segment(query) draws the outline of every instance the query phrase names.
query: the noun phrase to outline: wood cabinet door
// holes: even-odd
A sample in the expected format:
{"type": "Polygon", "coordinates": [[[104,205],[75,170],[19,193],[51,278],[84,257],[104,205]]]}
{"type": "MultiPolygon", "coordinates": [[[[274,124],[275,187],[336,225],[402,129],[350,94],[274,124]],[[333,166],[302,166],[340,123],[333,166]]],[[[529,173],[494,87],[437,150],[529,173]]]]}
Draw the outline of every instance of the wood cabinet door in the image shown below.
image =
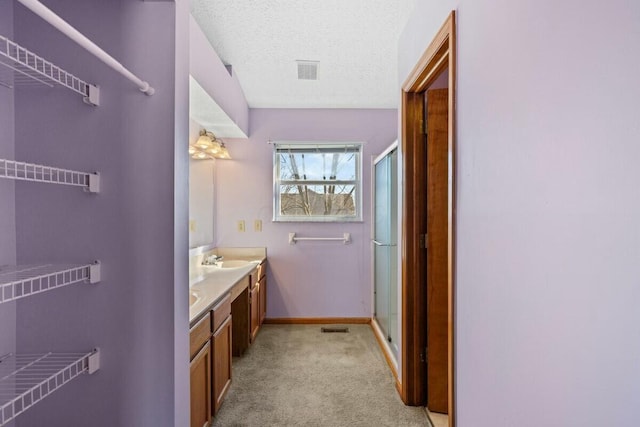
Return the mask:
{"type": "Polygon", "coordinates": [[[190,364],[190,403],[191,407],[190,412],[191,420],[190,427],[202,427],[209,424],[212,416],[211,407],[211,351],[210,342],[207,342],[197,355],[192,360],[190,364]]]}
{"type": "Polygon", "coordinates": [[[253,343],[257,335],[260,325],[260,291],[260,281],[255,286],[250,292],[250,326],[251,324],[250,331],[251,342],[253,343]]]}
{"type": "Polygon", "coordinates": [[[231,315],[233,319],[232,336],[232,356],[241,356],[250,345],[250,338],[251,332],[250,323],[250,293],[248,288],[244,287],[242,291],[235,297],[232,291],[231,315]]]}
{"type": "Polygon", "coordinates": [[[228,316],[226,320],[214,334],[212,339],[213,345],[213,405],[212,410],[214,414],[217,413],[230,386],[232,377],[232,356],[231,352],[232,346],[232,316],[228,316]]]}
{"type": "Polygon", "coordinates": [[[260,325],[262,325],[266,316],[267,291],[266,284],[266,276],[263,276],[260,280],[259,284],[260,286],[260,321],[260,325]]]}

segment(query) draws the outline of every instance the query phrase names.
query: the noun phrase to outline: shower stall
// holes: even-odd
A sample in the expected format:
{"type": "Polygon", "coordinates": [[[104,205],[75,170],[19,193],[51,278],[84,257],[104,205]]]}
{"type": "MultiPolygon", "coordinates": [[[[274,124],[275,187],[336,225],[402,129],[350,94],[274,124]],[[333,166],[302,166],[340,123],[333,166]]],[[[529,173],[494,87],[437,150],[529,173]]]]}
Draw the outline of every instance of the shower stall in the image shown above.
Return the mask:
{"type": "Polygon", "coordinates": [[[398,214],[397,145],[397,141],[374,160],[373,233],[372,241],[374,261],[374,317],[386,341],[393,356],[397,362],[398,352],[398,266],[398,248],[397,244],[398,228],[398,214]]]}

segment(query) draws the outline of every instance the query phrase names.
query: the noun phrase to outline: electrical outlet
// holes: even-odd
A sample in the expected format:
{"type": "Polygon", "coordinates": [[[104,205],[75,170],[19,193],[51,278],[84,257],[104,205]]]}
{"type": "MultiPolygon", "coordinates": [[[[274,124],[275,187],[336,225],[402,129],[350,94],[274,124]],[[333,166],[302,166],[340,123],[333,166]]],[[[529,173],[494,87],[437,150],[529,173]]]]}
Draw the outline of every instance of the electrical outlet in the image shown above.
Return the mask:
{"type": "Polygon", "coordinates": [[[195,232],[196,230],[196,221],[194,220],[189,220],[189,231],[191,232],[195,232]]]}
{"type": "Polygon", "coordinates": [[[237,224],[237,228],[238,232],[245,232],[245,221],[243,220],[238,220],[237,224]]]}
{"type": "Polygon", "coordinates": [[[262,230],[262,221],[258,219],[257,218],[254,222],[254,231],[259,232],[263,231],[262,230]]]}

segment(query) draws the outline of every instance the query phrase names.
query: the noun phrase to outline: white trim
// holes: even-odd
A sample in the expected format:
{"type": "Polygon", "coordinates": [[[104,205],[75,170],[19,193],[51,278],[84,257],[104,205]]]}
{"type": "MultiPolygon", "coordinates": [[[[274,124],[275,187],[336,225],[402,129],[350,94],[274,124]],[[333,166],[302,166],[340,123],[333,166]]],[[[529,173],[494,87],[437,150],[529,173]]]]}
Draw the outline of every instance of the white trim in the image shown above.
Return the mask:
{"type": "Polygon", "coordinates": [[[377,163],[378,163],[390,153],[395,149],[397,149],[399,144],[398,145],[398,140],[396,140],[379,155],[374,159],[373,164],[374,168],[377,163]]]}

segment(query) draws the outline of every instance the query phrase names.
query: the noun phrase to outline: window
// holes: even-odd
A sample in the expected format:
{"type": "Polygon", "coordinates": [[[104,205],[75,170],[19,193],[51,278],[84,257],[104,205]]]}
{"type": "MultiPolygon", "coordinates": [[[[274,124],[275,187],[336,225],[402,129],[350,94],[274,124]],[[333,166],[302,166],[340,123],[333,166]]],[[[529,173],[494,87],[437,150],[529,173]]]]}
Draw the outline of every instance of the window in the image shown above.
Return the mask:
{"type": "Polygon", "coordinates": [[[361,159],[362,143],[274,143],[274,221],[343,222],[362,220],[361,203],[361,159]]]}

